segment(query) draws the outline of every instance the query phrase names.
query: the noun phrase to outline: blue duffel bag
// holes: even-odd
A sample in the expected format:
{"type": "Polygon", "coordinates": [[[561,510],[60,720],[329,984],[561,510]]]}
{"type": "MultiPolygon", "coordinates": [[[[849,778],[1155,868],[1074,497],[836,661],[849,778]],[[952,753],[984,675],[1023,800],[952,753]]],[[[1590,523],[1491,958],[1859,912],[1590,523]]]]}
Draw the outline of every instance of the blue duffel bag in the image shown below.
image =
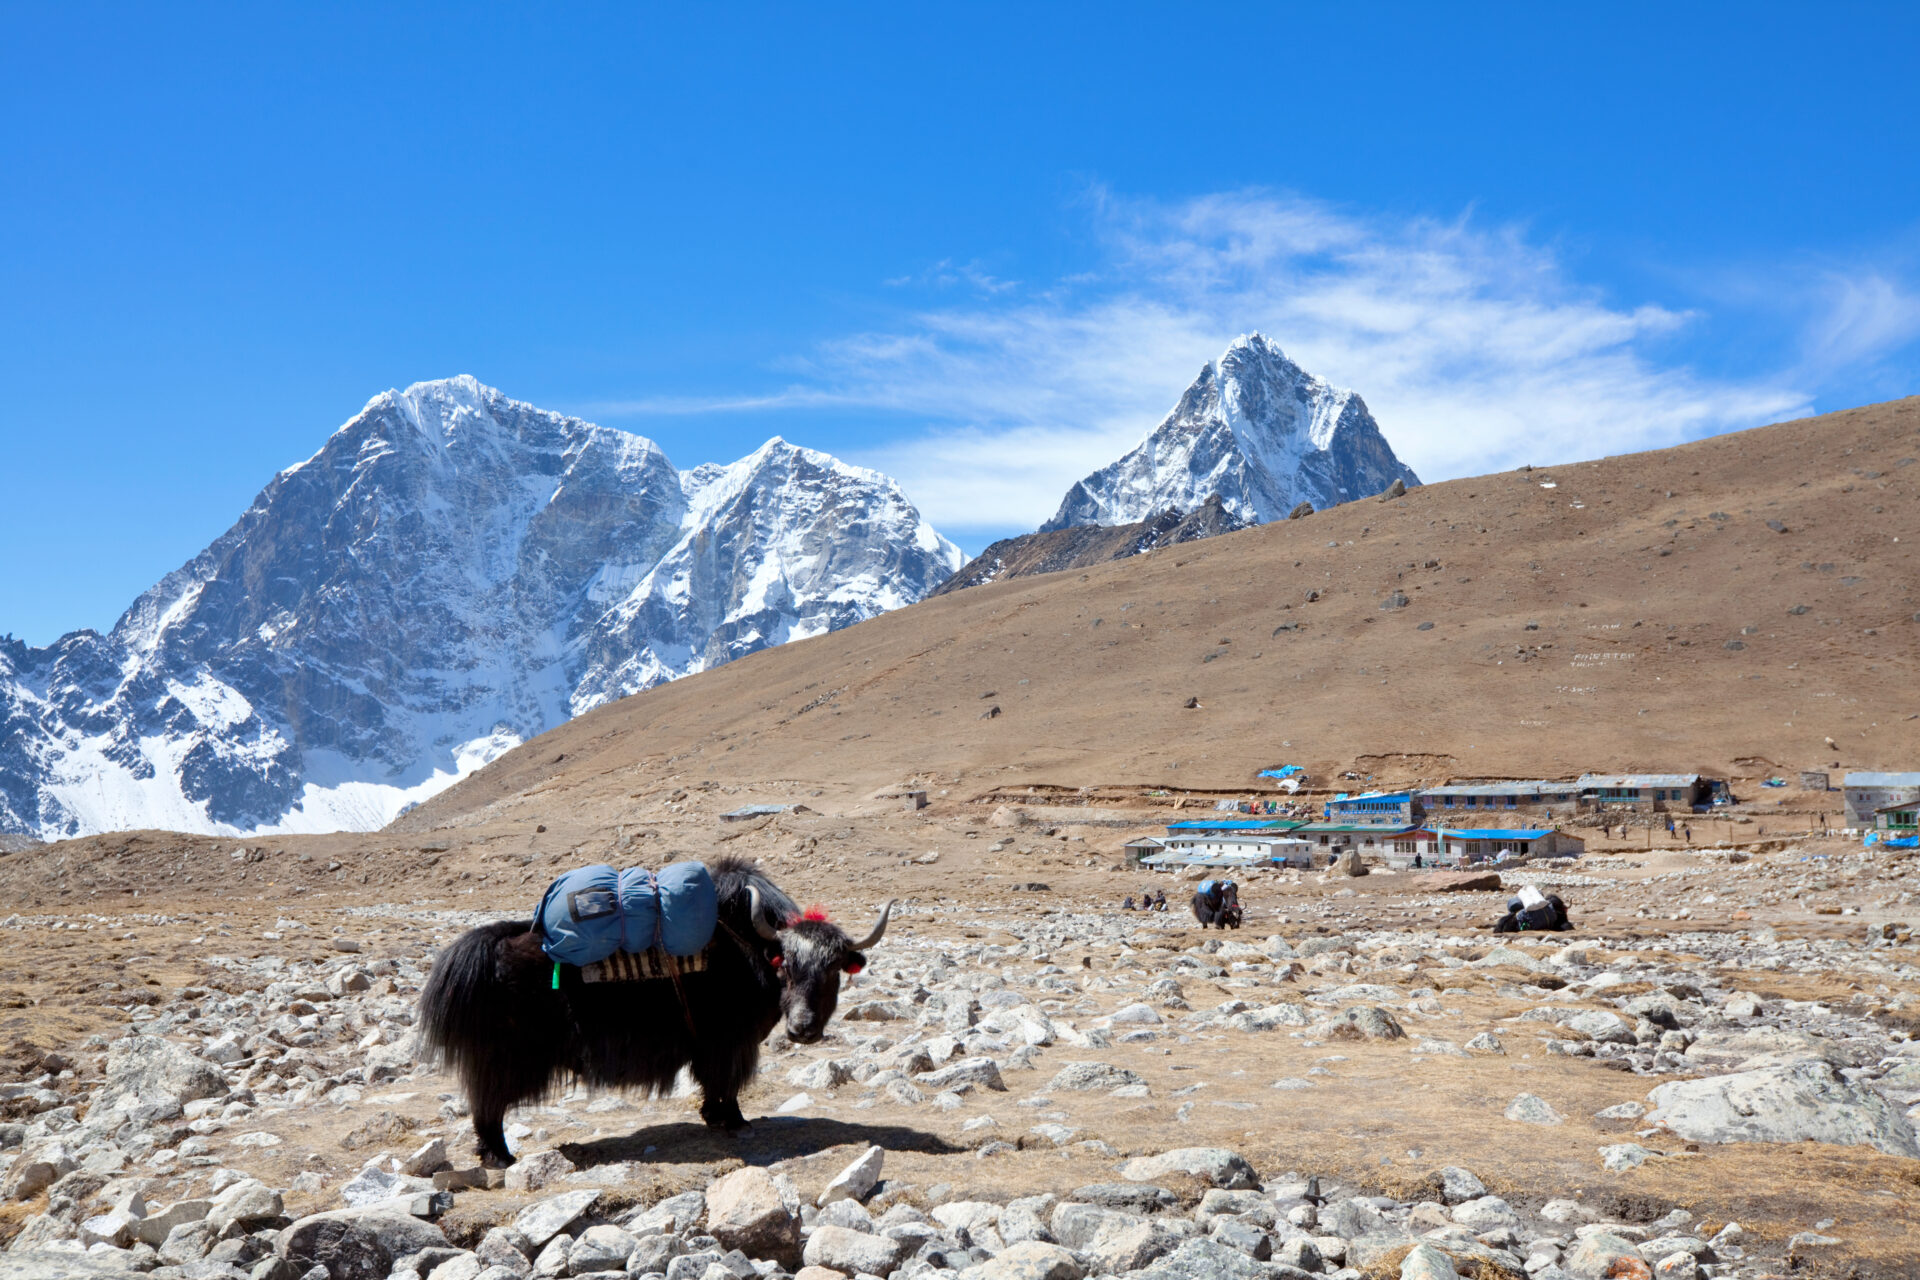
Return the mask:
{"type": "Polygon", "coordinates": [[[692,956],[708,946],[717,923],[717,896],[705,863],[689,861],[670,865],[657,873],[641,868],[617,869],[604,864],[574,869],[555,880],[543,895],[536,918],[545,954],[556,962],[578,966],[595,963],[619,951],[640,952],[659,949],[676,956],[692,956]]]}

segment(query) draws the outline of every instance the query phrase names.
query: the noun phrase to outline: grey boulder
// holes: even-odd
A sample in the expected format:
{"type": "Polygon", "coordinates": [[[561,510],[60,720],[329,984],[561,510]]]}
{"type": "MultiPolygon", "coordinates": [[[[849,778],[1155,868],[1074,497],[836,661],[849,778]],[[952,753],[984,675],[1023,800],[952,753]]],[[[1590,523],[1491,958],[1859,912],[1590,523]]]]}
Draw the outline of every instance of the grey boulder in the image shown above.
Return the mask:
{"type": "Polygon", "coordinates": [[[225,1096],[229,1090],[220,1068],[177,1044],[156,1036],[129,1036],[109,1045],[103,1100],[124,1097],[177,1099],[180,1103],[225,1096]]]}
{"type": "Polygon", "coordinates": [[[133,1266],[133,1255],[123,1253],[120,1258],[64,1251],[30,1249],[25,1251],[0,1253],[0,1280],[91,1280],[96,1277],[105,1280],[132,1280],[143,1273],[133,1266]]]}
{"type": "Polygon", "coordinates": [[[1189,1239],[1144,1270],[1135,1273],[1139,1280],[1298,1280],[1311,1274],[1283,1264],[1258,1261],[1238,1250],[1209,1238],[1189,1239]]]}
{"type": "Polygon", "coordinates": [[[1057,1245],[1036,1241],[1024,1241],[1010,1246],[979,1267],[978,1280],[1081,1280],[1087,1272],[1073,1252],[1057,1245]]]}
{"type": "Polygon", "coordinates": [[[1826,1061],[1807,1059],[1724,1076],[1662,1084],[1648,1095],[1654,1108],[1646,1118],[1685,1139],[1707,1142],[1792,1142],[1808,1140],[1847,1145],[1867,1145],[1890,1155],[1920,1158],[1920,1142],[1910,1121],[1878,1092],[1842,1076],[1826,1061]]]}
{"type": "Polygon", "coordinates": [[[1146,1083],[1143,1077],[1132,1071],[1108,1062],[1069,1062],[1056,1074],[1047,1086],[1049,1090],[1092,1091],[1104,1092],[1119,1087],[1146,1083]]]}
{"type": "Polygon", "coordinates": [[[397,1258],[449,1243],[438,1227],[397,1210],[385,1207],[366,1210],[343,1210],[312,1215],[295,1222],[282,1231],[275,1250],[279,1256],[300,1267],[326,1266],[330,1280],[385,1280],[397,1258]]]}
{"type": "Polygon", "coordinates": [[[803,1253],[804,1265],[826,1267],[849,1275],[866,1274],[885,1277],[895,1270],[910,1251],[909,1245],[903,1241],[835,1226],[819,1226],[807,1241],[803,1253]]]}
{"type": "Polygon", "coordinates": [[[708,1215],[707,1230],[724,1249],[738,1249],[752,1258],[773,1260],[790,1269],[796,1267],[800,1258],[801,1224],[798,1217],[790,1211],[771,1175],[762,1168],[750,1165],[728,1174],[709,1189],[706,1199],[708,1215]]]}
{"type": "Polygon", "coordinates": [[[1121,1177],[1134,1182],[1152,1182],[1174,1172],[1182,1172],[1202,1179],[1213,1186],[1231,1190],[1258,1189],[1260,1184],[1256,1173],[1250,1163],[1237,1154],[1222,1148],[1195,1147],[1177,1149],[1154,1156],[1131,1159],[1121,1168],[1121,1177]]]}

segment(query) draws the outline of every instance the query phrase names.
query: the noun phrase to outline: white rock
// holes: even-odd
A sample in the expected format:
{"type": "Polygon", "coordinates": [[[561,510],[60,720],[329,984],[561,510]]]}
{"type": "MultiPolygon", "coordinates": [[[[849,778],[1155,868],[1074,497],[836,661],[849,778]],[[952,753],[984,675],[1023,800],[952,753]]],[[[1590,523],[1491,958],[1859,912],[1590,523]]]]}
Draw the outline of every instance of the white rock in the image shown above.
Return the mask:
{"type": "Polygon", "coordinates": [[[822,1206],[840,1199],[863,1201],[870,1195],[879,1181],[885,1155],[884,1149],[876,1145],[870,1147],[836,1175],[822,1192],[816,1203],[822,1206]]]}

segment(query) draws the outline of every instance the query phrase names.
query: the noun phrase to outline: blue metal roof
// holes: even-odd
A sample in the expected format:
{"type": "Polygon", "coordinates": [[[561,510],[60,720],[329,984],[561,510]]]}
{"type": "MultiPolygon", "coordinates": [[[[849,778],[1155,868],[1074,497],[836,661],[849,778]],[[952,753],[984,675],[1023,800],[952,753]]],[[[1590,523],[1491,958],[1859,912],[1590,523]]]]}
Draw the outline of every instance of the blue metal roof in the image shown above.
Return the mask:
{"type": "Polygon", "coordinates": [[[1525,840],[1535,840],[1554,834],[1553,828],[1536,829],[1448,829],[1435,829],[1436,835],[1445,838],[1525,840]]]}

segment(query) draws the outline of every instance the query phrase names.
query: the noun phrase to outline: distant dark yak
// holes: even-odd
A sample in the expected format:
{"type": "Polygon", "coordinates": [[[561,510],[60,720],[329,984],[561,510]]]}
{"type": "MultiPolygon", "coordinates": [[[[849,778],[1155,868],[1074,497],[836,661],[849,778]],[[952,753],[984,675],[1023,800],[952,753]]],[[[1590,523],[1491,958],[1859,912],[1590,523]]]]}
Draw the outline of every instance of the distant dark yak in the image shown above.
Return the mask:
{"type": "Polygon", "coordinates": [[[1224,929],[1242,927],[1243,911],[1237,897],[1237,885],[1230,881],[1205,881],[1202,889],[1194,894],[1191,903],[1193,912],[1203,929],[1210,925],[1224,929]]]}
{"type": "Polygon", "coordinates": [[[699,1112],[708,1126],[732,1132],[747,1127],[737,1095],[757,1069],[760,1045],[784,1017],[787,1034],[799,1044],[818,1042],[836,1008],[842,973],[856,973],[867,963],[863,951],[882,940],[893,904],[889,902],[867,936],[856,941],[816,909],[803,913],[748,859],[724,858],[711,865],[719,919],[704,968],[672,980],[585,983],[578,968],[561,965],[558,979],[531,920],[501,922],[474,928],[453,942],[437,960],[420,999],[422,1047],[457,1074],[470,1105],[482,1158],[501,1167],[513,1163],[502,1128],[509,1109],[548,1098],[571,1078],[595,1087],[665,1092],[688,1066],[705,1095],[699,1112]]]}

